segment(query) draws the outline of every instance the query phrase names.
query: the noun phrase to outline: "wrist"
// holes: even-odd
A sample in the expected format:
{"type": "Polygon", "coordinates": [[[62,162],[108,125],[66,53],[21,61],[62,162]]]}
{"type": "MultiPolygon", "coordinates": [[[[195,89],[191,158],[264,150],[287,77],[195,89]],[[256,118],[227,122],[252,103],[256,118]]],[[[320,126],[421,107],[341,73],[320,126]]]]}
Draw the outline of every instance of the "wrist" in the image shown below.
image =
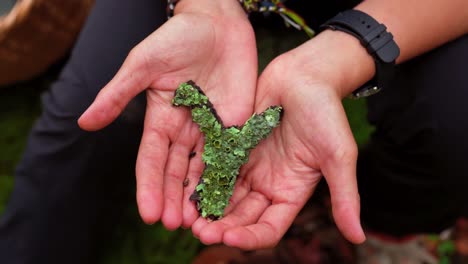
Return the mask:
{"type": "Polygon", "coordinates": [[[245,12],[241,6],[238,0],[215,0],[217,1],[209,0],[182,0],[177,3],[175,9],[174,14],[185,13],[199,13],[208,15],[213,17],[238,18],[242,18],[247,20],[247,16],[245,12]]]}
{"type": "Polygon", "coordinates": [[[295,49],[288,53],[292,63],[296,66],[291,68],[315,82],[327,82],[328,86],[333,88],[338,96],[344,98],[373,77],[375,73],[375,64],[373,58],[355,37],[343,32],[337,31],[325,30],[317,36],[295,49]]]}

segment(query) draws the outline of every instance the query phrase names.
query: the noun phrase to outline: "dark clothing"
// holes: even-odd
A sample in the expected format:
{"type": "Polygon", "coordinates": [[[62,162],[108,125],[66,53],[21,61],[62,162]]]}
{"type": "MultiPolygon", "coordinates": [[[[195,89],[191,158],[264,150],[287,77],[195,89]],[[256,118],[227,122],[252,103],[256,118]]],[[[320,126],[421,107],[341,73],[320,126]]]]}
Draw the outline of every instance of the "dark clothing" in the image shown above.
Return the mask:
{"type": "Polygon", "coordinates": [[[468,217],[468,140],[465,139],[468,133],[467,103],[468,93],[468,76],[467,72],[468,52],[468,34],[441,47],[398,66],[398,73],[388,89],[368,99],[368,120],[377,127],[367,147],[359,154],[358,173],[362,207],[362,217],[365,224],[374,229],[398,235],[416,232],[438,231],[453,224],[454,220],[462,214],[468,217]]]}
{"type": "Polygon", "coordinates": [[[317,30],[320,25],[340,12],[349,9],[351,9],[361,2],[363,0],[338,0],[316,1],[292,0],[287,0],[285,5],[299,14],[305,19],[309,26],[315,30],[317,30]]]}
{"type": "Polygon", "coordinates": [[[109,237],[114,223],[119,220],[130,192],[134,192],[134,175],[135,159],[141,137],[145,106],[145,96],[133,100],[119,119],[102,131],[91,133],[81,130],[77,124],[77,119],[91,103],[99,91],[115,74],[130,50],[165,21],[165,5],[162,1],[144,0],[98,0],[60,77],[42,97],[43,112],[30,134],[29,140],[23,157],[17,169],[14,189],[6,210],[0,221],[0,264],[96,264],[97,254],[109,237]]]}
{"type": "MultiPolygon", "coordinates": [[[[92,102],[99,91],[115,74],[131,48],[152,32],[165,21],[165,1],[143,0],[121,0],[118,4],[110,0],[99,0],[96,5],[59,79],[43,97],[44,111],[32,130],[24,156],[18,167],[14,190],[7,209],[0,222],[0,259],[3,264],[52,264],[95,263],[97,252],[112,228],[112,223],[122,209],[120,201],[127,197],[129,182],[133,182],[135,160],[143,125],[145,98],[141,96],[132,101],[120,118],[102,131],[91,133],[80,130],[76,123],[77,119],[92,102]]],[[[468,156],[468,141],[462,140],[468,132],[468,119],[463,118],[464,101],[468,96],[468,75],[464,64],[468,59],[468,38],[464,37],[402,65],[393,84],[385,91],[369,99],[369,119],[377,128],[367,148],[359,156],[359,183],[362,200],[363,222],[371,228],[396,234],[409,232],[438,231],[451,224],[468,204],[464,191],[467,187],[468,164],[464,158],[468,156]]]]}

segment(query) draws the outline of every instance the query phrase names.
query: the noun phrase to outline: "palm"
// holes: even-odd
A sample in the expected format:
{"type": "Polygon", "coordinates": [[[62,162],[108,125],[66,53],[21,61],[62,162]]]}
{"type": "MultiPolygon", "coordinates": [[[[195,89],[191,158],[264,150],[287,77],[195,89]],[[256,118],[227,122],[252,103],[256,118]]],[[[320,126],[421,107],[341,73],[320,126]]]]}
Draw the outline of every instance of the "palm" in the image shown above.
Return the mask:
{"type": "Polygon", "coordinates": [[[225,218],[212,224],[200,219],[194,224],[194,232],[207,244],[221,242],[246,249],[252,249],[272,246],[280,239],[311,195],[323,174],[326,178],[331,191],[334,215],[338,225],[345,235],[351,240],[358,242],[362,240],[357,213],[359,209],[356,184],[354,179],[355,163],[354,142],[339,97],[323,84],[313,84],[306,87],[299,82],[295,84],[294,77],[287,79],[294,81],[285,84],[268,68],[259,80],[257,95],[257,112],[271,105],[282,104],[285,112],[280,126],[274,130],[272,135],[258,146],[252,153],[248,164],[243,168],[225,218]]]}
{"type": "Polygon", "coordinates": [[[162,218],[166,227],[173,229],[181,225],[190,226],[197,216],[197,212],[189,202],[189,189],[193,190],[202,167],[201,162],[189,162],[189,155],[194,150],[201,150],[201,136],[188,111],[172,107],[171,100],[178,85],[190,79],[196,81],[210,98],[226,125],[241,124],[253,113],[257,68],[255,38],[251,27],[247,20],[235,20],[227,18],[215,21],[212,17],[191,13],[177,15],[152,34],[133,50],[114,79],[101,91],[96,100],[80,120],[80,124],[84,129],[93,130],[100,129],[116,118],[131,99],[147,87],[147,106],[144,131],[137,160],[137,199],[141,216],[145,222],[152,223],[162,218]],[[187,174],[190,181],[190,187],[184,189],[183,184],[187,174]]]}

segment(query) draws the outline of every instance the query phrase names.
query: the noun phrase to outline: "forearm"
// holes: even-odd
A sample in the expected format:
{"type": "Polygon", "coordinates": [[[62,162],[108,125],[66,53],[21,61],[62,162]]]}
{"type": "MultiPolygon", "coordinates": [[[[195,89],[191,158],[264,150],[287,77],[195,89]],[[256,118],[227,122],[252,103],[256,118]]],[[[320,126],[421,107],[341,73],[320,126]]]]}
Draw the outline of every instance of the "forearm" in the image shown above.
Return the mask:
{"type": "MultiPolygon", "coordinates": [[[[355,8],[368,13],[381,23],[385,24],[394,37],[401,50],[401,54],[397,61],[399,63],[412,58],[450,41],[468,32],[468,0],[435,0],[431,1],[417,0],[395,0],[391,1],[375,0],[366,0],[355,8]]],[[[299,60],[302,70],[306,74],[308,69],[311,69],[311,73],[322,77],[332,82],[333,86],[337,88],[337,93],[343,98],[375,75],[375,66],[372,58],[355,37],[339,31],[326,30],[310,41],[292,51],[291,55],[299,60]]]]}
{"type": "Polygon", "coordinates": [[[360,4],[356,8],[369,14],[382,23],[386,25],[389,30],[394,36],[395,40],[400,47],[401,53],[397,61],[398,63],[412,58],[439,46],[464,34],[468,33],[468,1],[464,0],[433,0],[429,1],[419,0],[394,0],[390,1],[378,0],[367,0],[360,4]]]}

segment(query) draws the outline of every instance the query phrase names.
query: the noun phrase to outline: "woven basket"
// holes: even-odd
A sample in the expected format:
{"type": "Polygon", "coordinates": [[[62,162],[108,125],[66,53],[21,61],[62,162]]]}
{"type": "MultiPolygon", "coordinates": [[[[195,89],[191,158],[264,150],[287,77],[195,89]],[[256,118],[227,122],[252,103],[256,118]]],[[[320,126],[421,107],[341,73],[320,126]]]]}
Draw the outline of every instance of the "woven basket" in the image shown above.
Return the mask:
{"type": "Polygon", "coordinates": [[[7,15],[0,17],[0,85],[10,84],[15,82],[29,79],[39,74],[44,71],[52,64],[65,55],[73,44],[81,27],[85,20],[94,0],[18,0],[15,6],[7,15]]]}

